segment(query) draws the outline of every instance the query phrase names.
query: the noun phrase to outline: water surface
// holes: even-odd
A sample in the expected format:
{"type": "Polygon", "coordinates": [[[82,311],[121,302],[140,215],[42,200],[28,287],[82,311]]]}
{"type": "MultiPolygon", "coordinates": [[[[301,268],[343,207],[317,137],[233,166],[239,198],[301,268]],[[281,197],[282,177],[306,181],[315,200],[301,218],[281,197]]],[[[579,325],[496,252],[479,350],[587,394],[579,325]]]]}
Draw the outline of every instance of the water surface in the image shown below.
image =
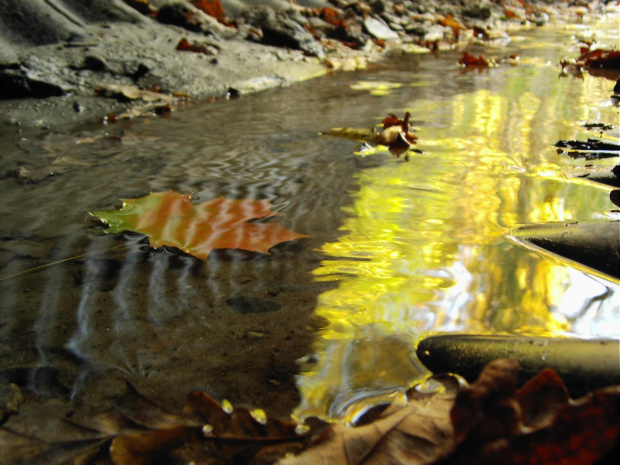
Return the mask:
{"type": "MultiPolygon", "coordinates": [[[[562,157],[551,147],[557,140],[598,137],[581,126],[584,122],[614,124],[617,139],[618,110],[608,102],[614,82],[585,74],[583,79],[559,76],[559,59],[576,54],[571,36],[588,28],[559,26],[524,32],[507,47],[473,51],[498,57],[518,52],[520,64],[466,72],[456,67],[459,51],[436,55],[404,55],[360,73],[331,75],[286,89],[177,109],[170,117],[84,127],[68,133],[33,136],[2,148],[2,192],[0,236],[0,363],[3,382],[14,382],[41,395],[67,395],[79,402],[103,408],[130,381],[150,397],[168,406],[180,404],[191,388],[286,415],[294,409],[297,416],[351,419],[371,404],[396,397],[427,373],[414,357],[415,342],[426,334],[445,331],[619,337],[617,284],[578,267],[521,247],[508,237],[517,225],[555,221],[604,219],[610,216],[609,188],[577,178],[585,162],[562,157]],[[271,200],[283,226],[311,237],[275,246],[268,255],[218,250],[205,262],[172,250],[152,250],[142,235],[106,235],[87,212],[120,206],[120,200],[169,189],[190,194],[196,203],[223,197],[271,200]],[[318,134],[333,127],[360,127],[377,124],[389,113],[403,114],[411,111],[422,152],[407,162],[382,151],[366,158],[356,154],[358,142],[318,134]],[[298,358],[305,362],[297,379],[298,358]]],[[[600,169],[611,169],[618,160],[607,158],[600,169]]],[[[611,45],[619,40],[612,26],[610,39],[611,45]]]]}

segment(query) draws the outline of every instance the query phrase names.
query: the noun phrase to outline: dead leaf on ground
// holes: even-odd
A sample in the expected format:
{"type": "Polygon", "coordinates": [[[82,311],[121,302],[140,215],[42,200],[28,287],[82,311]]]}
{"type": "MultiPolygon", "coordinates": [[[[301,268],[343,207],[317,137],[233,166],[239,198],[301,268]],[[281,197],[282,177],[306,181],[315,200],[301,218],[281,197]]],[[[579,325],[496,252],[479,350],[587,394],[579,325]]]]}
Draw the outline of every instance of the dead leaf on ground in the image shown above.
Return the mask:
{"type": "Polygon", "coordinates": [[[176,47],[176,50],[181,51],[186,51],[195,53],[199,53],[207,55],[216,55],[218,52],[217,48],[203,42],[197,42],[195,41],[190,43],[186,38],[181,38],[179,42],[176,47]]]}
{"type": "Polygon", "coordinates": [[[197,8],[202,11],[208,15],[213,17],[219,22],[227,26],[233,26],[232,21],[228,18],[220,0],[192,0],[192,4],[197,8]]]}
{"type": "Polygon", "coordinates": [[[457,42],[462,31],[466,29],[466,28],[462,23],[458,21],[450,14],[446,14],[446,17],[440,18],[438,22],[444,27],[448,27],[452,29],[453,35],[457,42]]]}
{"type": "Polygon", "coordinates": [[[127,111],[116,114],[107,115],[101,119],[105,123],[113,123],[119,120],[124,120],[133,119],[141,117],[154,116],[160,116],[167,115],[172,112],[172,107],[168,103],[152,103],[134,106],[127,111]]]}
{"type": "Polygon", "coordinates": [[[114,98],[127,101],[136,100],[141,100],[148,103],[155,102],[170,104],[174,103],[174,98],[171,96],[145,90],[141,90],[134,86],[117,84],[110,84],[95,89],[96,96],[114,98]]]}
{"type": "Polygon", "coordinates": [[[409,402],[405,405],[392,404],[375,421],[362,426],[352,427],[341,424],[332,425],[323,434],[317,438],[311,447],[300,456],[281,460],[277,465],[308,465],[323,464],[346,465],[369,465],[398,464],[419,465],[428,463],[452,448],[453,436],[449,413],[459,388],[459,381],[452,377],[442,377],[429,381],[419,388],[410,390],[408,394],[409,402]]]}
{"type": "Polygon", "coordinates": [[[123,206],[120,210],[102,211],[94,211],[89,213],[109,225],[106,233],[119,233],[130,231],[148,235],[153,248],[168,246],[177,248],[196,257],[206,261],[210,252],[215,249],[239,249],[268,254],[270,248],[279,243],[289,241],[307,236],[286,229],[275,223],[248,222],[249,220],[264,219],[280,215],[270,210],[273,206],[268,200],[259,200],[243,199],[235,200],[222,197],[203,203],[193,203],[189,195],[167,191],[153,194],[137,199],[123,199],[123,206]]]}

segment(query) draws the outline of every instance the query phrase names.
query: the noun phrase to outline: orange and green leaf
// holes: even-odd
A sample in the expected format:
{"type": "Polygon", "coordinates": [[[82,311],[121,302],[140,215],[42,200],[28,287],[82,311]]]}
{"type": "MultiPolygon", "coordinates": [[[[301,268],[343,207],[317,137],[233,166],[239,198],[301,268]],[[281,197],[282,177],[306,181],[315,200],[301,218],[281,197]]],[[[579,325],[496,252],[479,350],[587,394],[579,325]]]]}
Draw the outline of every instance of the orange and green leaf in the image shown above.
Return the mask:
{"type": "Polygon", "coordinates": [[[191,202],[190,195],[168,191],[159,193],[153,193],[139,199],[123,199],[123,207],[119,210],[88,212],[108,225],[107,233],[118,233],[129,231],[145,234],[149,236],[151,247],[156,248],[164,246],[174,247],[194,256],[206,261],[210,252],[215,249],[241,249],[268,254],[270,248],[279,243],[289,241],[307,236],[288,230],[275,223],[248,222],[249,220],[274,217],[280,214],[269,209],[274,206],[267,200],[256,201],[248,199],[233,200],[222,197],[206,202],[198,204],[191,202]]]}

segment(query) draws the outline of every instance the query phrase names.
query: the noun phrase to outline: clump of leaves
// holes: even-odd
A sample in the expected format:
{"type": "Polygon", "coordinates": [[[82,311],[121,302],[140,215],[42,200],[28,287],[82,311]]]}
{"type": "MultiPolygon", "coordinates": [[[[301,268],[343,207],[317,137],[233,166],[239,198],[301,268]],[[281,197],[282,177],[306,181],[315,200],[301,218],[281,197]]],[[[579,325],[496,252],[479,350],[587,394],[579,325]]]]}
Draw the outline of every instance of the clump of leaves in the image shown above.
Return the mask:
{"type": "Polygon", "coordinates": [[[620,430],[617,415],[620,404],[620,386],[602,389],[575,401],[571,400],[560,378],[550,369],[543,370],[517,391],[518,362],[501,358],[487,365],[476,382],[461,388],[454,378],[445,377],[434,380],[440,386],[432,391],[417,388],[409,391],[407,405],[392,404],[375,420],[360,427],[332,426],[320,435],[309,449],[297,457],[280,461],[278,465],[307,465],[321,463],[355,465],[384,464],[431,465],[475,464],[479,465],[510,464],[532,464],[585,465],[592,464],[610,455],[618,445],[620,430]]]}
{"type": "Polygon", "coordinates": [[[484,68],[495,67],[501,64],[505,64],[506,63],[515,66],[519,60],[519,56],[515,54],[500,58],[499,59],[487,58],[481,54],[477,57],[468,53],[469,52],[462,51],[462,56],[458,63],[461,67],[468,68],[472,67],[479,68],[484,68]]]}
{"type": "Polygon", "coordinates": [[[130,110],[114,115],[107,115],[101,119],[105,122],[114,122],[120,119],[130,119],[143,116],[168,114],[172,111],[171,105],[175,100],[176,97],[148,90],[141,90],[134,86],[115,84],[110,84],[95,89],[95,95],[103,97],[114,98],[121,102],[138,101],[145,102],[144,104],[134,106],[130,110]]]}
{"type": "Polygon", "coordinates": [[[173,103],[174,99],[172,96],[146,90],[141,90],[134,86],[117,84],[109,84],[95,89],[95,93],[97,96],[114,98],[120,101],[128,101],[139,100],[150,103],[153,102],[159,102],[169,104],[173,103]]]}
{"type": "Polygon", "coordinates": [[[93,416],[76,418],[69,403],[58,399],[21,406],[0,428],[0,456],[3,464],[27,463],[32,464],[66,463],[95,464],[112,462],[117,465],[139,465],[155,463],[198,463],[221,464],[237,463],[268,464],[289,453],[298,453],[305,448],[315,430],[294,422],[268,418],[262,410],[250,410],[244,407],[233,408],[228,401],[218,402],[204,392],[197,391],[190,394],[180,413],[170,413],[139,393],[133,386],[129,385],[113,409],[93,416]]]}
{"type": "Polygon", "coordinates": [[[584,69],[593,75],[599,75],[614,80],[620,78],[620,50],[597,48],[596,44],[592,42],[583,42],[580,48],[580,56],[575,59],[563,59],[560,61],[561,69],[561,75],[572,75],[576,77],[582,77],[584,69]]]}
{"type": "MultiPolygon", "coordinates": [[[[387,147],[390,152],[398,158],[400,155],[405,154],[405,161],[409,160],[408,150],[415,151],[412,146],[417,143],[418,137],[413,133],[409,122],[411,114],[406,112],[404,119],[400,120],[396,115],[390,114],[383,119],[378,131],[375,127],[361,128],[334,128],[328,131],[323,132],[322,134],[348,138],[360,141],[369,144],[387,147]]],[[[362,154],[366,155],[373,152],[366,149],[362,154]]]]}
{"type": "Polygon", "coordinates": [[[167,191],[158,193],[152,193],[139,199],[123,199],[123,205],[120,210],[94,211],[89,213],[109,226],[106,233],[118,233],[129,231],[145,234],[149,237],[151,247],[156,248],[164,246],[173,247],[206,261],[210,252],[215,249],[239,249],[268,254],[270,248],[279,243],[289,241],[307,236],[290,231],[274,223],[248,222],[251,220],[271,218],[280,214],[270,210],[273,206],[269,201],[244,199],[234,200],[222,197],[206,202],[197,204],[192,202],[189,195],[167,191]]]}
{"type": "MultiPolygon", "coordinates": [[[[383,410],[373,410],[363,417],[361,426],[315,423],[310,427],[293,422],[267,418],[263,411],[235,408],[225,401],[219,403],[203,392],[192,392],[179,415],[167,412],[129,385],[114,409],[91,417],[77,418],[68,402],[52,399],[42,404],[18,401],[7,413],[8,418],[0,427],[0,455],[4,463],[99,463],[110,458],[116,465],[158,463],[192,463],[227,464],[231,463],[295,465],[331,464],[336,465],[466,465],[532,465],[536,464],[579,465],[610,463],[619,443],[620,386],[599,389],[577,400],[571,400],[561,379],[551,369],[545,369],[517,390],[518,362],[502,359],[488,363],[475,383],[469,385],[453,376],[436,376],[407,392],[407,404],[390,404],[383,410]]],[[[7,399],[16,398],[12,389],[7,399]]]]}

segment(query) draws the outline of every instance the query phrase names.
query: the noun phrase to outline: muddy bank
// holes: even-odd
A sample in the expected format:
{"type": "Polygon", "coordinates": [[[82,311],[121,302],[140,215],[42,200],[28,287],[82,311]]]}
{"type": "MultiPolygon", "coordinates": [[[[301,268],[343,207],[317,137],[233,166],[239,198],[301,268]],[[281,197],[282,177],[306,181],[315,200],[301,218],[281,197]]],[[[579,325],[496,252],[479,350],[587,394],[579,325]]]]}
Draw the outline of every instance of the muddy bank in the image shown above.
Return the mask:
{"type": "MultiPolygon", "coordinates": [[[[457,0],[417,1],[378,0],[366,2],[346,2],[342,0],[224,0],[220,1],[204,0],[120,0],[83,2],[75,0],[27,0],[17,3],[7,0],[0,0],[0,132],[5,133],[50,129],[112,115],[130,117],[173,109],[175,104],[236,95],[287,85],[337,69],[359,69],[395,50],[412,49],[423,51],[479,40],[508,39],[503,31],[510,25],[544,25],[556,12],[545,2],[521,3],[515,0],[506,2],[457,0]],[[133,97],[126,92],[108,90],[111,85],[151,91],[168,97],[133,97]]],[[[573,1],[572,14],[581,14],[586,8],[573,1]]],[[[590,2],[590,9],[604,7],[604,3],[590,2]]]]}

